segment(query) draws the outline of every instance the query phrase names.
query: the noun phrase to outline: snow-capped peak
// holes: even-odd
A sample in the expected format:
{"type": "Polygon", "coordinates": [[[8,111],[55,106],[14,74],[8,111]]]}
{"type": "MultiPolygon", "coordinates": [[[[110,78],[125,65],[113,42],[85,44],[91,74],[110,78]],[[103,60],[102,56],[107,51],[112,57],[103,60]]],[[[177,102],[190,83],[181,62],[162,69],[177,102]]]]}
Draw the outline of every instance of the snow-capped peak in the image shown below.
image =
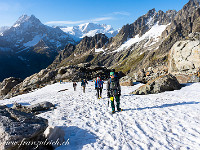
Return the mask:
{"type": "Polygon", "coordinates": [[[109,38],[114,36],[119,32],[115,30],[111,27],[111,25],[102,24],[88,23],[84,23],[86,24],[81,24],[77,26],[69,27],[60,27],[63,31],[72,35],[76,37],[77,38],[84,38],[82,37],[88,36],[90,37],[96,35],[94,34],[102,33],[109,37],[109,38]]]}
{"type": "Polygon", "coordinates": [[[41,24],[40,20],[38,19],[33,15],[29,16],[27,15],[23,15],[20,17],[19,18],[15,23],[13,26],[13,27],[17,27],[24,23],[27,23],[34,24],[32,23],[37,24],[41,24]]]}

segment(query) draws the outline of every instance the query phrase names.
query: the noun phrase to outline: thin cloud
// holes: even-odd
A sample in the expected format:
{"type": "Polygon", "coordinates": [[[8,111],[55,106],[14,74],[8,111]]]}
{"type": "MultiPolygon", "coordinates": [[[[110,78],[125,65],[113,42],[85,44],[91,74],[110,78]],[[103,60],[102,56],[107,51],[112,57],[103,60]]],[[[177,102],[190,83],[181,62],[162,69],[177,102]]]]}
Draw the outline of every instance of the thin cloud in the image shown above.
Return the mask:
{"type": "Polygon", "coordinates": [[[90,20],[86,20],[72,21],[51,21],[44,23],[47,24],[59,24],[66,25],[69,24],[67,25],[78,24],[92,22],[97,23],[101,21],[109,20],[113,20],[113,17],[101,17],[99,18],[95,18],[90,20]]]}
{"type": "Polygon", "coordinates": [[[96,22],[108,20],[112,20],[114,18],[110,17],[103,17],[101,18],[97,18],[90,21],[95,22],[96,22]]]}
{"type": "Polygon", "coordinates": [[[113,12],[114,15],[119,15],[130,16],[130,13],[129,12],[121,11],[119,12],[113,12]]]}

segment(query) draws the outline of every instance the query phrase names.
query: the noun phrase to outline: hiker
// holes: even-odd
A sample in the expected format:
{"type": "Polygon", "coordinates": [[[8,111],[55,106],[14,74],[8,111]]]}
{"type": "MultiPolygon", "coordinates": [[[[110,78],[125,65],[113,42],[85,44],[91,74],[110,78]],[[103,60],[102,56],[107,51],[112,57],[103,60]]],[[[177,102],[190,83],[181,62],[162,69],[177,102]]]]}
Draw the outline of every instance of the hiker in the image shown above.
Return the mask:
{"type": "Polygon", "coordinates": [[[75,92],[76,90],[77,83],[75,82],[73,82],[73,87],[75,92]]]}
{"type": "Polygon", "coordinates": [[[110,98],[111,103],[112,113],[115,113],[115,109],[114,100],[115,100],[117,104],[116,106],[118,111],[122,111],[122,109],[120,107],[120,102],[121,88],[119,82],[119,80],[118,75],[117,77],[114,71],[111,71],[110,74],[110,78],[107,83],[107,94],[108,98],[110,98]]]}
{"type": "Polygon", "coordinates": [[[60,80],[60,84],[64,83],[62,82],[64,81],[60,80]]]}
{"type": "Polygon", "coordinates": [[[100,78],[101,77],[97,77],[97,79],[95,81],[95,88],[97,91],[97,97],[99,100],[102,96],[103,82],[100,78]]]}
{"type": "Polygon", "coordinates": [[[85,93],[85,88],[87,83],[88,85],[88,83],[85,78],[83,81],[82,79],[81,85],[83,88],[83,93],[85,93]]]}

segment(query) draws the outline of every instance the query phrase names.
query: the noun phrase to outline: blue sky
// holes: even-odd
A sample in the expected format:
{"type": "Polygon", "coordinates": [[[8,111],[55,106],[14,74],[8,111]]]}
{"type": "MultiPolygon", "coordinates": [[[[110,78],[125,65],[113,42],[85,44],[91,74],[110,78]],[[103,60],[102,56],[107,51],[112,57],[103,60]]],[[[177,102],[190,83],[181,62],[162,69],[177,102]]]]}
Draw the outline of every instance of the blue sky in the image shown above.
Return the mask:
{"type": "Polygon", "coordinates": [[[155,7],[156,11],[161,10],[166,11],[170,9],[180,10],[189,0],[97,0],[38,0],[0,0],[0,26],[12,26],[19,17],[24,14],[31,15],[35,15],[42,23],[50,25],[62,25],[71,26],[81,24],[81,23],[92,22],[100,24],[110,24],[116,29],[120,28],[124,25],[128,23],[132,23],[139,17],[147,13],[151,9],[155,7]]]}

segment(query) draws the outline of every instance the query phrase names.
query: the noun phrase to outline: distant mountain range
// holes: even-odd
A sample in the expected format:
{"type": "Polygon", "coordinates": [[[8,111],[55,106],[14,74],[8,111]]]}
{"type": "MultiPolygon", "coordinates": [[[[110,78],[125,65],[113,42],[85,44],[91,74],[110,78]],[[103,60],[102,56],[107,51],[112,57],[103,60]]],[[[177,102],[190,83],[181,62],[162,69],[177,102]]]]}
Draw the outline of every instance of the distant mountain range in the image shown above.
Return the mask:
{"type": "Polygon", "coordinates": [[[62,30],[67,33],[72,35],[76,38],[75,39],[79,40],[84,37],[86,36],[91,37],[93,37],[95,34],[102,33],[104,34],[109,38],[116,36],[118,32],[118,30],[114,30],[111,26],[111,25],[102,24],[86,23],[85,24],[81,24],[77,26],[68,27],[60,26],[61,30],[62,30]]]}

